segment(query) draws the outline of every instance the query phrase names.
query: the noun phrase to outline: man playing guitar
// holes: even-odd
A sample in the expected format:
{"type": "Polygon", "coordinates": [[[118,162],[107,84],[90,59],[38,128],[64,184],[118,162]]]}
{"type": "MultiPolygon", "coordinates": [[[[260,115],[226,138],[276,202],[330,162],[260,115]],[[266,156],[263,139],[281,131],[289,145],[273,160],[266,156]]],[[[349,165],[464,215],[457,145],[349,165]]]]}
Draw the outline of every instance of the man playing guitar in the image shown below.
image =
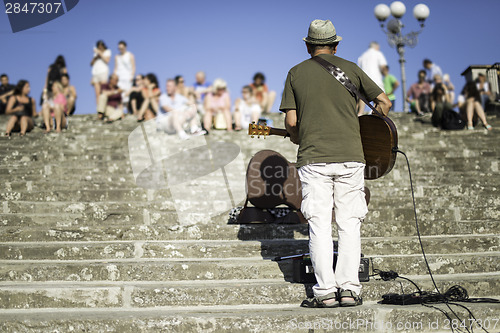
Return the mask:
{"type": "MultiPolygon", "coordinates": [[[[364,189],[364,172],[365,162],[360,134],[360,127],[356,110],[356,98],[321,66],[315,61],[308,59],[293,67],[288,73],[282,98],[280,110],[286,112],[285,125],[291,141],[299,146],[297,160],[297,165],[302,186],[302,199],[301,210],[309,224],[309,244],[311,257],[317,283],[313,288],[315,298],[303,300],[301,307],[324,307],[353,306],[362,304],[360,296],[361,286],[358,275],[361,250],[360,225],[367,212],[364,189]],[[335,207],[335,218],[338,229],[338,259],[335,272],[333,271],[332,208],[335,207]]],[[[356,65],[335,55],[341,37],[336,35],[336,31],[331,21],[315,20],[310,24],[308,35],[304,40],[311,58],[317,56],[341,68],[357,88],[369,101],[373,101],[377,111],[386,117],[391,106],[391,102],[382,90],[356,65]]]]}

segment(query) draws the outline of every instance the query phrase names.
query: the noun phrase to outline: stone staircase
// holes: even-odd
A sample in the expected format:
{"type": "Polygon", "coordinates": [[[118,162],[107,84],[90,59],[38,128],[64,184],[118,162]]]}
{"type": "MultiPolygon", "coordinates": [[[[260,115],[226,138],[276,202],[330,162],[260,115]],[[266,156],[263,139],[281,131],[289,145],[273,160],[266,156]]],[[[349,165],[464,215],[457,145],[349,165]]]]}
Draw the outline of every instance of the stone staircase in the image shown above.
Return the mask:
{"type": "MultiPolygon", "coordinates": [[[[291,261],[273,262],[274,257],[307,252],[307,225],[229,225],[227,210],[193,222],[179,222],[179,208],[191,198],[174,196],[170,190],[137,187],[129,151],[128,136],[140,127],[131,117],[113,124],[97,123],[92,114],[71,117],[69,130],[62,134],[43,134],[39,128],[24,137],[0,138],[0,332],[292,332],[296,331],[437,332],[449,332],[451,325],[440,311],[419,305],[399,306],[377,304],[383,294],[416,291],[412,284],[402,280],[386,282],[372,278],[363,285],[364,306],[348,309],[303,309],[298,306],[310,291],[310,286],[292,282],[291,261]]],[[[399,146],[410,159],[422,240],[435,281],[442,292],[457,284],[465,288],[471,297],[500,297],[500,130],[439,131],[407,114],[392,114],[399,131],[399,146]]],[[[372,194],[368,215],[362,227],[362,252],[372,260],[370,269],[393,270],[417,283],[425,291],[434,290],[424,262],[417,237],[406,161],[399,155],[393,171],[382,179],[366,182],[372,194]]],[[[206,138],[208,145],[223,141],[239,145],[245,166],[254,154],[264,148],[278,151],[291,161],[295,161],[296,147],[283,138],[251,139],[244,133],[215,132],[206,138]]],[[[489,332],[500,332],[500,304],[462,304],[468,307],[489,332]]],[[[469,318],[464,309],[452,306],[467,324],[469,318]]],[[[210,191],[206,191],[206,204],[220,200],[210,191]]],[[[500,129],[500,119],[490,114],[489,121],[496,129],[500,129]]],[[[282,125],[282,115],[272,114],[275,126],[282,125]]],[[[228,169],[228,179],[240,176],[228,169]]],[[[0,127],[5,128],[6,118],[0,118],[0,127]]],[[[441,309],[449,311],[445,305],[437,305],[441,309]]]]}

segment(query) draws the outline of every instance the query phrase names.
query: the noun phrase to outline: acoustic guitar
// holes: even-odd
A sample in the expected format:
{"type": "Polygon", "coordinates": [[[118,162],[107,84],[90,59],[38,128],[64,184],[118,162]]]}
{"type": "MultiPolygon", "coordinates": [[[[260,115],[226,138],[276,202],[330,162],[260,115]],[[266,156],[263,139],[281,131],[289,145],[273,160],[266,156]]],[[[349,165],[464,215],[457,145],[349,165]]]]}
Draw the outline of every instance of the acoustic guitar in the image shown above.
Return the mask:
{"type": "MultiPolygon", "coordinates": [[[[372,180],[379,178],[389,173],[395,165],[398,141],[397,128],[390,118],[377,114],[365,115],[359,117],[360,131],[365,161],[366,161],[365,174],[365,179],[372,180]]],[[[253,136],[266,136],[270,135],[285,136],[289,136],[288,132],[284,129],[274,128],[268,126],[264,123],[257,124],[253,123],[249,125],[248,135],[253,136]]]]}

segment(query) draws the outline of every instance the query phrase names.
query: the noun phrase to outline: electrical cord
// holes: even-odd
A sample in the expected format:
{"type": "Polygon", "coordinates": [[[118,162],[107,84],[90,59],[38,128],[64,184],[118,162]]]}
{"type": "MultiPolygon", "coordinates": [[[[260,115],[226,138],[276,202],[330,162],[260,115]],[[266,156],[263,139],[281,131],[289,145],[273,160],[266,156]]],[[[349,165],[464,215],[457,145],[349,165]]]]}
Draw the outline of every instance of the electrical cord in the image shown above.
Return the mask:
{"type": "MultiPolygon", "coordinates": [[[[393,294],[383,295],[387,297],[381,302],[388,301],[400,295],[399,301],[403,304],[421,304],[427,307],[436,309],[443,313],[451,323],[452,317],[444,310],[434,306],[428,303],[444,303],[455,318],[462,322],[457,313],[452,309],[450,305],[454,305],[465,309],[469,315],[469,319],[473,318],[475,323],[485,332],[489,333],[476,319],[471,311],[466,307],[460,304],[454,303],[458,301],[463,302],[474,302],[468,297],[468,293],[463,287],[457,286],[453,286],[444,293],[441,293],[434,279],[423,245],[420,232],[412,177],[409,160],[406,154],[397,148],[393,148],[394,152],[402,154],[405,157],[408,169],[414,214],[417,234],[421,250],[426,267],[436,292],[423,292],[412,280],[399,276],[397,272],[391,271],[387,272],[378,270],[374,270],[375,275],[379,275],[383,281],[394,280],[400,278],[409,281],[417,288],[418,292],[411,294],[405,294],[401,295],[393,294]]],[[[474,333],[469,320],[469,328],[465,327],[465,330],[470,333],[474,333]]],[[[462,332],[462,329],[451,327],[451,332],[462,332]]],[[[483,302],[489,301],[498,302],[498,300],[490,299],[479,299],[483,302]]],[[[477,298],[475,302],[480,302],[477,298]]]]}
{"type": "MultiPolygon", "coordinates": [[[[411,193],[412,195],[412,200],[414,212],[416,229],[419,242],[424,260],[426,266],[430,277],[435,289],[438,294],[442,294],[441,293],[434,279],[431,268],[430,268],[423,245],[420,232],[418,220],[418,216],[416,208],[416,204],[412,176],[409,160],[406,154],[402,151],[397,148],[394,150],[398,153],[402,154],[405,158],[407,164],[409,176],[411,193]]],[[[459,320],[461,319],[451,307],[448,300],[444,299],[443,302],[455,317],[459,320]]],[[[444,313],[448,319],[451,319],[449,315],[445,311],[440,309],[440,311],[444,313]]],[[[466,332],[473,333],[467,327],[466,328],[466,332]]],[[[481,327],[484,331],[488,333],[482,326],[481,327]]],[[[451,327],[453,333],[455,328],[451,327]]],[[[470,315],[472,313],[467,309],[470,315]]]]}
{"type": "MultiPolygon", "coordinates": [[[[467,290],[461,286],[455,285],[451,287],[443,294],[436,292],[431,292],[421,291],[420,287],[415,282],[408,278],[401,276],[396,272],[392,271],[382,271],[374,268],[372,276],[379,276],[381,280],[388,281],[399,279],[403,279],[413,284],[418,291],[410,294],[400,293],[402,294],[391,293],[383,295],[380,304],[408,305],[419,304],[439,311],[452,323],[453,319],[447,312],[442,309],[432,305],[433,304],[446,303],[460,307],[467,311],[469,315],[469,326],[472,333],[472,323],[476,323],[486,332],[487,332],[480,324],[469,309],[461,304],[454,303],[456,302],[487,303],[500,303],[500,300],[489,298],[469,298],[467,290]]],[[[458,331],[462,331],[450,325],[452,332],[458,331]]],[[[465,321],[460,321],[459,316],[459,322],[463,323],[465,321]]],[[[457,318],[457,315],[451,310],[454,314],[457,318]]]]}

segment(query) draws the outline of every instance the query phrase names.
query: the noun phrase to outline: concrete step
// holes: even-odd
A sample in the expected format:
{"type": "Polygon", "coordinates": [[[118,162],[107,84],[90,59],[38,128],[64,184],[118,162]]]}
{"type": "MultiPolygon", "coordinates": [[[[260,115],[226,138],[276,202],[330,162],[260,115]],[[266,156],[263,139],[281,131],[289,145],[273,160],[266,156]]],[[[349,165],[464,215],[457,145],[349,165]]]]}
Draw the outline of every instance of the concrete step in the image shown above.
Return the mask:
{"type": "MultiPolygon", "coordinates": [[[[144,240],[190,240],[194,239],[221,240],[248,240],[304,238],[308,233],[308,228],[306,224],[287,225],[273,224],[257,224],[235,225],[227,224],[228,215],[213,217],[210,223],[200,223],[196,225],[181,225],[177,223],[163,224],[157,223],[153,225],[154,217],[146,214],[142,221],[149,221],[149,223],[132,225],[122,224],[115,224],[109,225],[105,223],[89,225],[79,225],[77,222],[46,227],[33,225],[25,226],[0,226],[0,242],[12,242],[41,241],[45,242],[58,241],[99,241],[144,240]]],[[[500,234],[500,225],[496,219],[490,220],[463,220],[459,221],[419,220],[419,228],[421,235],[479,235],[500,234]]],[[[404,237],[417,235],[415,222],[406,220],[362,224],[362,237],[404,237]]],[[[0,224],[7,225],[8,220],[0,221],[0,224]]]]}
{"type": "MultiPolygon", "coordinates": [[[[7,214],[70,214],[91,215],[97,211],[108,212],[135,213],[140,212],[144,209],[155,211],[163,212],[171,210],[175,210],[176,206],[173,200],[157,200],[149,195],[148,201],[122,202],[105,201],[101,202],[80,202],[76,203],[72,201],[27,201],[21,200],[3,201],[0,207],[0,213],[7,214]]],[[[500,205],[500,197],[492,193],[480,196],[476,195],[467,197],[461,196],[417,197],[416,202],[418,208],[454,209],[455,208],[465,209],[473,206],[477,208],[496,206],[500,205]]],[[[411,199],[411,194],[404,196],[397,196],[389,197],[384,195],[385,189],[378,187],[370,187],[371,196],[369,210],[390,210],[394,207],[403,208],[413,208],[413,203],[411,199]]]]}
{"type": "MultiPolygon", "coordinates": [[[[401,332],[433,332],[438,333],[449,332],[451,324],[439,309],[450,312],[445,305],[437,305],[438,309],[416,305],[404,306],[382,305],[367,301],[362,307],[330,309],[311,309],[301,308],[296,304],[272,304],[216,306],[189,306],[155,307],[135,309],[127,307],[123,308],[91,309],[57,309],[3,310],[0,314],[0,330],[10,332],[92,332],[111,331],[125,333],[150,332],[293,332],[297,331],[332,332],[384,332],[388,333],[401,332]]],[[[478,321],[472,321],[474,331],[480,331],[479,324],[493,332],[498,328],[498,317],[500,310],[499,304],[470,304],[465,304],[474,314],[478,321]]],[[[459,317],[458,324],[463,320],[468,325],[468,312],[463,308],[452,306],[459,317]]]]}
{"type": "MultiPolygon", "coordinates": [[[[261,256],[265,259],[272,259],[278,256],[284,256],[309,253],[308,241],[305,235],[302,239],[279,239],[254,241],[224,240],[147,241],[143,240],[104,242],[21,242],[9,243],[5,242],[0,244],[0,260],[11,260],[15,261],[32,260],[102,260],[143,258],[147,259],[188,258],[201,258],[205,259],[238,257],[244,258],[261,256]]],[[[422,243],[427,254],[447,254],[480,252],[484,253],[500,251],[500,235],[452,235],[444,237],[436,236],[422,236],[422,243]]],[[[367,256],[420,254],[421,250],[417,237],[394,237],[390,239],[379,237],[362,237],[362,252],[367,256]]]]}
{"type": "MultiPolygon", "coordinates": [[[[32,191],[62,190],[67,189],[69,185],[79,188],[95,187],[97,185],[105,185],[109,188],[116,188],[133,190],[138,188],[132,173],[120,173],[116,171],[114,166],[110,166],[111,173],[98,169],[93,168],[84,170],[79,168],[79,174],[74,174],[66,172],[55,172],[52,165],[44,165],[29,171],[22,169],[8,173],[4,173],[0,178],[1,192],[5,193],[11,191],[19,192],[32,191]],[[54,172],[58,175],[58,181],[54,182],[53,178],[54,172]]],[[[481,171],[476,170],[470,171],[454,171],[450,170],[442,171],[436,171],[416,172],[412,168],[412,178],[415,185],[426,186],[431,186],[435,184],[448,184],[452,185],[458,182],[467,185],[493,185],[500,186],[500,179],[498,171],[487,170],[481,171]]],[[[366,181],[366,185],[370,188],[387,187],[389,183],[393,187],[409,187],[409,180],[407,169],[396,168],[389,174],[381,179],[370,181],[366,181]]]]}
{"type": "MultiPolygon", "coordinates": [[[[273,304],[300,304],[301,300],[312,296],[312,284],[293,283],[275,279],[250,280],[186,281],[118,282],[84,282],[62,281],[57,283],[47,282],[28,283],[24,282],[0,282],[0,309],[82,308],[114,308],[128,306],[134,308],[143,308],[182,305],[187,306],[273,304]]],[[[433,275],[439,290],[443,293],[453,286],[458,285],[466,289],[470,298],[491,297],[492,293],[500,291],[500,274],[467,274],[433,275]]],[[[389,281],[376,280],[372,278],[369,282],[363,282],[362,296],[364,301],[382,301],[382,295],[390,293],[410,293],[418,291],[414,285],[405,280],[389,281]]],[[[426,276],[403,276],[416,283],[422,291],[431,291],[435,289],[430,278],[426,276]]]]}
{"type": "MultiPolygon", "coordinates": [[[[85,175],[96,175],[103,174],[125,175],[129,178],[132,174],[132,170],[130,165],[130,161],[125,155],[122,159],[106,160],[62,160],[38,161],[34,162],[25,156],[18,161],[7,161],[0,169],[1,175],[9,175],[9,178],[3,177],[5,181],[20,180],[22,176],[39,175],[72,175],[73,170],[78,171],[78,175],[85,172],[85,175]]],[[[460,177],[459,172],[472,173],[476,172],[491,173],[495,175],[499,175],[499,156],[489,158],[479,157],[466,158],[458,157],[439,158],[435,157],[431,158],[423,158],[420,156],[410,159],[410,167],[414,175],[421,173],[451,173],[450,176],[460,177]]],[[[400,170],[401,176],[406,179],[407,171],[406,162],[398,158],[394,170],[400,170]]]]}
{"type": "MultiPolygon", "coordinates": [[[[434,198],[438,199],[446,197],[452,198],[457,197],[472,197],[473,199],[486,197],[487,198],[498,197],[500,190],[493,180],[493,184],[482,184],[478,183],[470,184],[465,184],[457,180],[456,184],[442,184],[414,183],[414,192],[417,204],[420,198],[426,198],[430,199],[434,198]]],[[[380,187],[381,190],[385,191],[384,197],[390,198],[395,197],[399,197],[408,198],[408,201],[411,202],[411,191],[409,183],[407,187],[398,187],[390,186],[380,187]]],[[[371,189],[373,188],[368,185],[371,189]]]]}
{"type": "MultiPolygon", "coordinates": [[[[129,156],[128,145],[123,145],[123,137],[118,139],[114,138],[112,142],[114,149],[110,149],[110,146],[102,144],[102,135],[96,135],[95,139],[100,141],[93,144],[89,142],[90,136],[85,136],[81,142],[70,140],[58,143],[58,149],[52,149],[50,142],[41,140],[35,144],[31,143],[25,143],[16,146],[15,140],[5,141],[0,141],[0,148],[4,153],[1,158],[0,161],[12,163],[29,161],[34,163],[64,161],[71,163],[74,161],[101,161],[128,160],[129,156]]],[[[495,137],[492,137],[488,140],[475,141],[473,145],[467,140],[459,142],[456,140],[443,140],[439,138],[437,143],[430,143],[425,145],[425,150],[421,149],[420,145],[404,142],[404,146],[400,145],[400,149],[407,155],[412,163],[417,163],[415,159],[418,154],[419,160],[448,159],[462,159],[466,161],[471,158],[478,157],[489,159],[498,157],[500,153],[493,144],[497,141],[495,137]]],[[[248,138],[244,132],[231,137],[239,140],[242,145],[256,141],[247,141],[248,138]]],[[[252,149],[241,147],[245,154],[252,151],[252,149]]],[[[398,155],[398,158],[404,159],[402,155],[398,155]]]]}
{"type": "MultiPolygon", "coordinates": [[[[104,223],[122,225],[136,225],[141,224],[168,225],[177,224],[177,215],[174,203],[166,202],[165,208],[160,210],[132,206],[125,210],[118,210],[94,206],[92,210],[55,212],[51,213],[8,213],[0,214],[0,225],[9,226],[34,226],[38,225],[47,227],[76,225],[83,226],[90,226],[104,223]]],[[[500,220],[500,212],[496,208],[488,207],[459,207],[433,206],[427,207],[419,205],[417,211],[419,220],[437,221],[435,223],[452,223],[456,221],[479,220],[500,220]]],[[[364,224],[381,223],[403,221],[412,221],[414,217],[414,211],[412,207],[406,207],[396,208],[371,206],[364,224]]],[[[230,212],[225,212],[217,218],[205,217],[201,223],[210,223],[227,224],[230,212]]],[[[211,209],[211,203],[206,203],[207,209],[211,209]]],[[[4,211],[10,210],[7,205],[4,211]]],[[[201,203],[198,207],[204,207],[201,203]]]]}
{"type": "MultiPolygon", "coordinates": [[[[353,309],[319,310],[302,309],[297,306],[310,290],[310,286],[291,283],[291,261],[275,263],[268,258],[307,252],[307,225],[227,225],[227,213],[187,225],[179,225],[172,197],[168,190],[153,191],[136,188],[128,156],[128,136],[138,125],[132,117],[110,125],[95,121],[95,115],[73,117],[66,133],[45,135],[37,128],[26,137],[0,138],[0,320],[0,330],[12,332],[60,332],[83,331],[149,332],[220,331],[243,332],[296,331],[333,331],[323,324],[344,324],[359,318],[373,325],[357,327],[361,331],[396,332],[446,332],[443,313],[420,306],[387,306],[375,304],[385,292],[402,292],[399,282],[372,281],[363,284],[366,305],[353,309]],[[390,323],[392,327],[373,327],[374,321],[390,323]]],[[[399,131],[399,146],[410,158],[420,223],[420,229],[430,266],[440,290],[456,284],[464,286],[472,297],[500,295],[499,280],[500,188],[498,131],[441,131],[416,121],[412,115],[392,114],[399,131]]],[[[424,290],[433,290],[417,241],[406,163],[400,154],[392,173],[378,180],[367,182],[373,195],[369,214],[363,225],[363,253],[371,259],[372,268],[393,270],[416,281],[424,290]]],[[[276,149],[291,161],[295,160],[297,146],[282,138],[252,139],[242,132],[229,134],[224,131],[215,131],[205,138],[210,141],[231,141],[238,145],[246,162],[261,149],[276,149]]],[[[489,320],[491,332],[498,331],[499,304],[465,304],[472,308],[477,319],[489,320]]],[[[277,128],[283,123],[283,114],[271,115],[277,128]]],[[[352,332],[355,328],[341,325],[337,331],[352,332]]],[[[403,282],[404,292],[414,291],[411,284],[403,282]]],[[[500,119],[491,120],[493,127],[500,127],[500,119]]],[[[2,127],[6,117],[0,117],[2,127]]]]}
{"type": "MultiPolygon", "coordinates": [[[[141,188],[127,189],[118,188],[114,189],[109,189],[109,186],[97,184],[94,185],[90,184],[88,189],[43,191],[16,192],[14,191],[4,192],[0,193],[0,197],[6,201],[14,201],[18,200],[29,201],[62,201],[85,202],[101,202],[99,201],[127,202],[144,201],[148,199],[148,195],[147,191],[141,188]]],[[[149,196],[155,200],[165,200],[169,199],[168,191],[166,190],[161,192],[157,190],[154,194],[154,197],[149,196]]]]}
{"type": "MultiPolygon", "coordinates": [[[[225,258],[193,259],[189,258],[151,259],[71,260],[25,260],[21,261],[5,260],[0,260],[0,281],[27,281],[31,282],[54,281],[158,281],[203,280],[251,279],[290,279],[292,275],[292,265],[290,261],[276,262],[264,260],[259,256],[244,258],[225,258]]],[[[428,254],[427,259],[434,274],[488,273],[500,271],[500,252],[444,254],[428,254]]],[[[420,253],[412,255],[371,255],[372,269],[391,270],[409,275],[426,274],[427,269],[420,253]]]]}
{"type": "Polygon", "coordinates": [[[121,152],[119,153],[107,151],[98,151],[82,153],[80,149],[84,147],[77,147],[73,150],[65,149],[62,151],[38,151],[34,146],[32,151],[25,149],[21,152],[18,150],[6,149],[5,153],[0,161],[7,164],[23,162],[31,162],[30,165],[36,165],[46,163],[66,162],[67,163],[77,163],[85,161],[103,161],[107,162],[116,161],[128,161],[129,159],[128,151],[121,152]]]}

